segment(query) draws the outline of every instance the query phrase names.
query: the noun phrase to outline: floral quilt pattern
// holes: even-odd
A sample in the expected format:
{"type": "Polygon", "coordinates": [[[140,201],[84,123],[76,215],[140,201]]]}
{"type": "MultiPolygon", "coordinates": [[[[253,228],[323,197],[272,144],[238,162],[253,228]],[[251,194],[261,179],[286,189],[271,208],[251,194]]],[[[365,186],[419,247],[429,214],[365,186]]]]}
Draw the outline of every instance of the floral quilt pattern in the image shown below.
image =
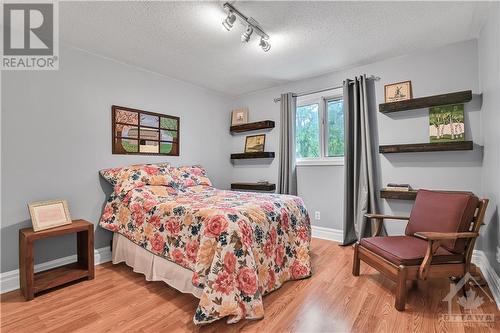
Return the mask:
{"type": "Polygon", "coordinates": [[[227,316],[228,322],[233,323],[245,318],[258,319],[264,316],[262,296],[280,287],[285,281],[304,278],[311,275],[310,255],[309,251],[311,234],[310,220],[302,199],[294,196],[227,191],[219,190],[207,185],[174,188],[170,186],[141,184],[125,192],[115,193],[109,198],[99,223],[105,229],[122,234],[138,245],[157,255],[161,256],[193,271],[192,283],[204,289],[193,320],[195,324],[206,324],[227,316]]]}

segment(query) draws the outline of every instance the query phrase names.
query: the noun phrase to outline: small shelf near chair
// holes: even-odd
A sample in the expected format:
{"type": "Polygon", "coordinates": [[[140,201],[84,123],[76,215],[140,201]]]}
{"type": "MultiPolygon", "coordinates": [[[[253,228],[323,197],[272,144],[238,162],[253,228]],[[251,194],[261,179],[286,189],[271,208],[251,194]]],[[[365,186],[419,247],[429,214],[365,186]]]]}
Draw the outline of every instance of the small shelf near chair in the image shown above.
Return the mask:
{"type": "Polygon", "coordinates": [[[241,133],[246,132],[259,130],[272,129],[275,127],[275,122],[271,120],[265,120],[263,121],[255,122],[238,125],[231,126],[230,129],[231,134],[237,133],[241,133]]]}
{"type": "Polygon", "coordinates": [[[380,197],[386,199],[410,200],[415,200],[417,194],[417,190],[402,191],[398,191],[386,189],[382,189],[381,191],[380,189],[380,197]]]}

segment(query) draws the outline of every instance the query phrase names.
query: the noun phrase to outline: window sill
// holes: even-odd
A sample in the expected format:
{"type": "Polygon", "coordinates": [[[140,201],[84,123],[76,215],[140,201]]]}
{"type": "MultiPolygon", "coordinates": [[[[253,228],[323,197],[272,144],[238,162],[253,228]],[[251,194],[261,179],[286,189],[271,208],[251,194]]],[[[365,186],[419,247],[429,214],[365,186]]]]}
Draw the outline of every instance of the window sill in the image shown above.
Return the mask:
{"type": "Polygon", "coordinates": [[[342,158],[337,158],[333,159],[326,159],[306,160],[300,160],[296,161],[296,166],[300,167],[303,166],[343,166],[344,164],[344,159],[342,158]]]}

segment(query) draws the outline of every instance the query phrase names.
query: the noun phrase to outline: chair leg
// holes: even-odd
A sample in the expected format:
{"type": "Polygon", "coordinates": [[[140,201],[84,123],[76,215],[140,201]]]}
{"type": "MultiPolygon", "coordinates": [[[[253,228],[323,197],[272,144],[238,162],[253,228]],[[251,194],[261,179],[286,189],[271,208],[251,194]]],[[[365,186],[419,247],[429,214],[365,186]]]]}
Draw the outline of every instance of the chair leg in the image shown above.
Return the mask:
{"type": "Polygon", "coordinates": [[[418,280],[411,280],[411,289],[418,289],[418,280]]]}
{"type": "Polygon", "coordinates": [[[359,244],[355,242],[354,249],[353,265],[352,272],[353,276],[359,276],[360,266],[359,252],[358,246],[359,248],[359,244]]]}
{"type": "Polygon", "coordinates": [[[395,303],[395,308],[399,311],[404,311],[405,309],[406,297],[406,284],[407,272],[406,267],[402,266],[399,266],[399,268],[397,280],[396,292],[395,303]]]}

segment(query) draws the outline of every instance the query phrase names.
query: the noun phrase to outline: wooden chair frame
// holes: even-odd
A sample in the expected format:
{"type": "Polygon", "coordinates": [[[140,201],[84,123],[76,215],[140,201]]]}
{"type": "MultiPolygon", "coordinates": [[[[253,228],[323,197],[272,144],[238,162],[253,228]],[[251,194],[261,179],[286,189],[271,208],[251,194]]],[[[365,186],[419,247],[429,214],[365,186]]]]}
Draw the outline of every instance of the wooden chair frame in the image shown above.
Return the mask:
{"type": "MultiPolygon", "coordinates": [[[[362,246],[358,242],[354,245],[353,276],[359,276],[360,266],[361,260],[371,266],[396,283],[395,308],[399,311],[404,311],[406,302],[406,281],[409,280],[415,281],[430,278],[438,278],[461,277],[470,272],[472,255],[476,239],[479,234],[479,230],[484,221],[484,216],[489,200],[487,199],[481,199],[478,204],[471,225],[470,232],[454,233],[422,232],[415,233],[414,236],[428,241],[428,245],[424,259],[420,265],[414,266],[396,265],[366,248],[362,246]],[[463,254],[464,258],[461,262],[452,261],[445,263],[433,264],[432,259],[435,252],[439,247],[441,241],[464,238],[468,240],[463,254]]],[[[365,216],[371,220],[377,222],[374,236],[379,236],[382,227],[383,221],[387,219],[396,220],[404,220],[408,221],[410,217],[384,215],[378,214],[366,214],[365,216]]]]}

